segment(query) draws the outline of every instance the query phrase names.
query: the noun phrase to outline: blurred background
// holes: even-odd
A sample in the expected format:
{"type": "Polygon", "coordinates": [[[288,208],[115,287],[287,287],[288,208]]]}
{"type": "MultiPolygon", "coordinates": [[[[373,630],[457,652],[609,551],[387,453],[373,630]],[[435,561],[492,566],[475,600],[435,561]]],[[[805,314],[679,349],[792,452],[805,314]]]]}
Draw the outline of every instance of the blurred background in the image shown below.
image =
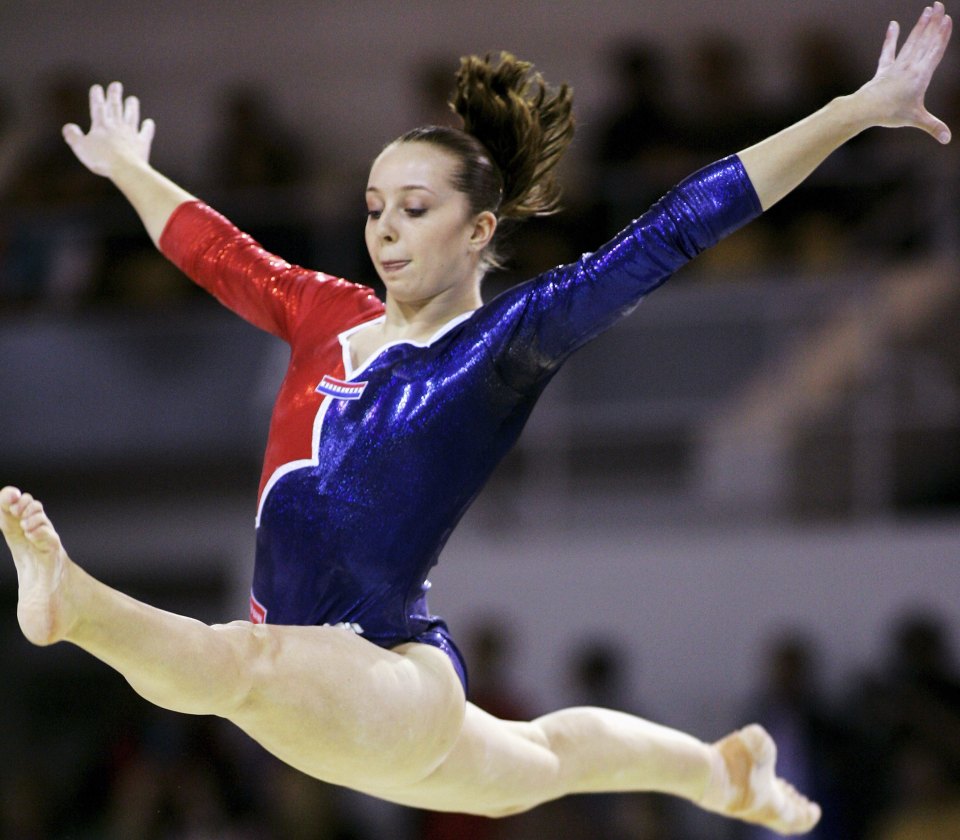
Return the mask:
{"type": "MultiPolygon", "coordinates": [[[[958,341],[958,144],[944,148],[917,132],[875,131],[853,140],[779,207],[678,274],[626,321],[575,356],[547,392],[523,438],[450,541],[435,576],[431,608],[446,616],[470,660],[473,700],[504,717],[529,717],[572,702],[614,705],[711,739],[755,719],[778,737],[784,773],[826,806],[816,838],[946,840],[960,835],[960,673],[956,657],[960,587],[960,353],[958,341]]],[[[911,23],[922,7],[899,0],[633,3],[622,0],[487,3],[176,0],[150,5],[107,0],[0,3],[0,482],[27,486],[46,501],[73,557],[110,584],[159,606],[216,622],[245,616],[252,557],[255,495],[269,412],[286,360],[286,348],[219,309],[161,259],[114,188],[82,169],[59,138],[64,121],[87,125],[87,87],[119,78],[158,124],[153,163],[289,260],[375,285],[362,241],[365,168],[383,145],[412,125],[450,120],[444,104],[460,54],[510,50],[575,88],[579,133],[565,164],[566,212],[518,232],[509,269],[486,280],[485,296],[599,245],[689,171],[754,142],[870,78],[888,19],[911,23]]],[[[100,663],[72,648],[33,649],[18,635],[13,564],[0,566],[0,643],[5,669],[0,838],[302,838],[687,840],[766,837],[657,796],[576,797],[498,823],[396,808],[311,781],[281,766],[221,721],[180,717],[151,708],[100,663]]],[[[932,110],[960,130],[956,43],[927,98],[932,110]]]]}

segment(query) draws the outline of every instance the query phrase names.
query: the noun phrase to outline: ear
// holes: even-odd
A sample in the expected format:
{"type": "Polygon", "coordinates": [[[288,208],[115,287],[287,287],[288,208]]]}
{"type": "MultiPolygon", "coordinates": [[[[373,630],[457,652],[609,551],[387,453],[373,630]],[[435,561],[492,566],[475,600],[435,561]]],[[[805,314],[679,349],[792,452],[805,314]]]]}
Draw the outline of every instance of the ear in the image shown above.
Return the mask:
{"type": "Polygon", "coordinates": [[[483,211],[476,217],[473,230],[470,239],[470,248],[480,252],[489,245],[495,233],[498,222],[496,217],[491,211],[483,211]]]}

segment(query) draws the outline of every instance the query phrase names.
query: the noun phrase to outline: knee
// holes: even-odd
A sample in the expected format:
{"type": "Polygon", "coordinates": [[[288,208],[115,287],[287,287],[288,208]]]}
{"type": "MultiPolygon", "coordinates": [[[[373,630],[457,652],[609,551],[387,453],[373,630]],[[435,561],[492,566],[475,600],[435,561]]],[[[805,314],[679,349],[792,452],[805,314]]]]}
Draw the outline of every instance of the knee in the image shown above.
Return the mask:
{"type": "Polygon", "coordinates": [[[258,631],[260,626],[244,621],[235,621],[229,623],[211,625],[211,629],[223,647],[223,661],[227,663],[227,672],[220,675],[220,684],[219,689],[222,695],[220,705],[223,709],[219,716],[228,717],[234,712],[244,707],[250,701],[257,683],[257,675],[263,671],[263,660],[270,657],[268,636],[258,631]]]}

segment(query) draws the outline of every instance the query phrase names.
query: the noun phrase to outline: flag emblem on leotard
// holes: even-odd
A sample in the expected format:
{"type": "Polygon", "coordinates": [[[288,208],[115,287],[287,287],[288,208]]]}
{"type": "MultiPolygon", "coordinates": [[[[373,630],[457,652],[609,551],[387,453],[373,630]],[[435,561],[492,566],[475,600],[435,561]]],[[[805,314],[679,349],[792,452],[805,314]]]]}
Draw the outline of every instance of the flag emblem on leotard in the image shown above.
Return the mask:
{"type": "Polygon", "coordinates": [[[250,622],[257,624],[262,624],[266,622],[267,609],[257,599],[252,590],[250,591],[250,622]]]}
{"type": "Polygon", "coordinates": [[[367,381],[357,382],[349,382],[338,379],[328,375],[324,375],[322,381],[316,388],[316,392],[339,399],[352,400],[359,399],[367,385],[367,381]]]}

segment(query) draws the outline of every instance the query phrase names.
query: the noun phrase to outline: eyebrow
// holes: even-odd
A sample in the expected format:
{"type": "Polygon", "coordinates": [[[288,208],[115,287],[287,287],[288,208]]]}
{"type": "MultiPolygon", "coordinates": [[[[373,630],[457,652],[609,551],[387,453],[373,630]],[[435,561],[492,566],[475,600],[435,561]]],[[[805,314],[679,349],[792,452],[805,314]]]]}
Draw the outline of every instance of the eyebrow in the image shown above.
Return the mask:
{"type": "MultiPolygon", "coordinates": [[[[420,190],[436,195],[435,191],[425,185],[419,184],[409,184],[411,185],[406,185],[400,188],[400,192],[406,192],[420,190]]],[[[366,190],[367,193],[373,192],[380,194],[381,190],[375,186],[369,186],[366,190]]]]}

